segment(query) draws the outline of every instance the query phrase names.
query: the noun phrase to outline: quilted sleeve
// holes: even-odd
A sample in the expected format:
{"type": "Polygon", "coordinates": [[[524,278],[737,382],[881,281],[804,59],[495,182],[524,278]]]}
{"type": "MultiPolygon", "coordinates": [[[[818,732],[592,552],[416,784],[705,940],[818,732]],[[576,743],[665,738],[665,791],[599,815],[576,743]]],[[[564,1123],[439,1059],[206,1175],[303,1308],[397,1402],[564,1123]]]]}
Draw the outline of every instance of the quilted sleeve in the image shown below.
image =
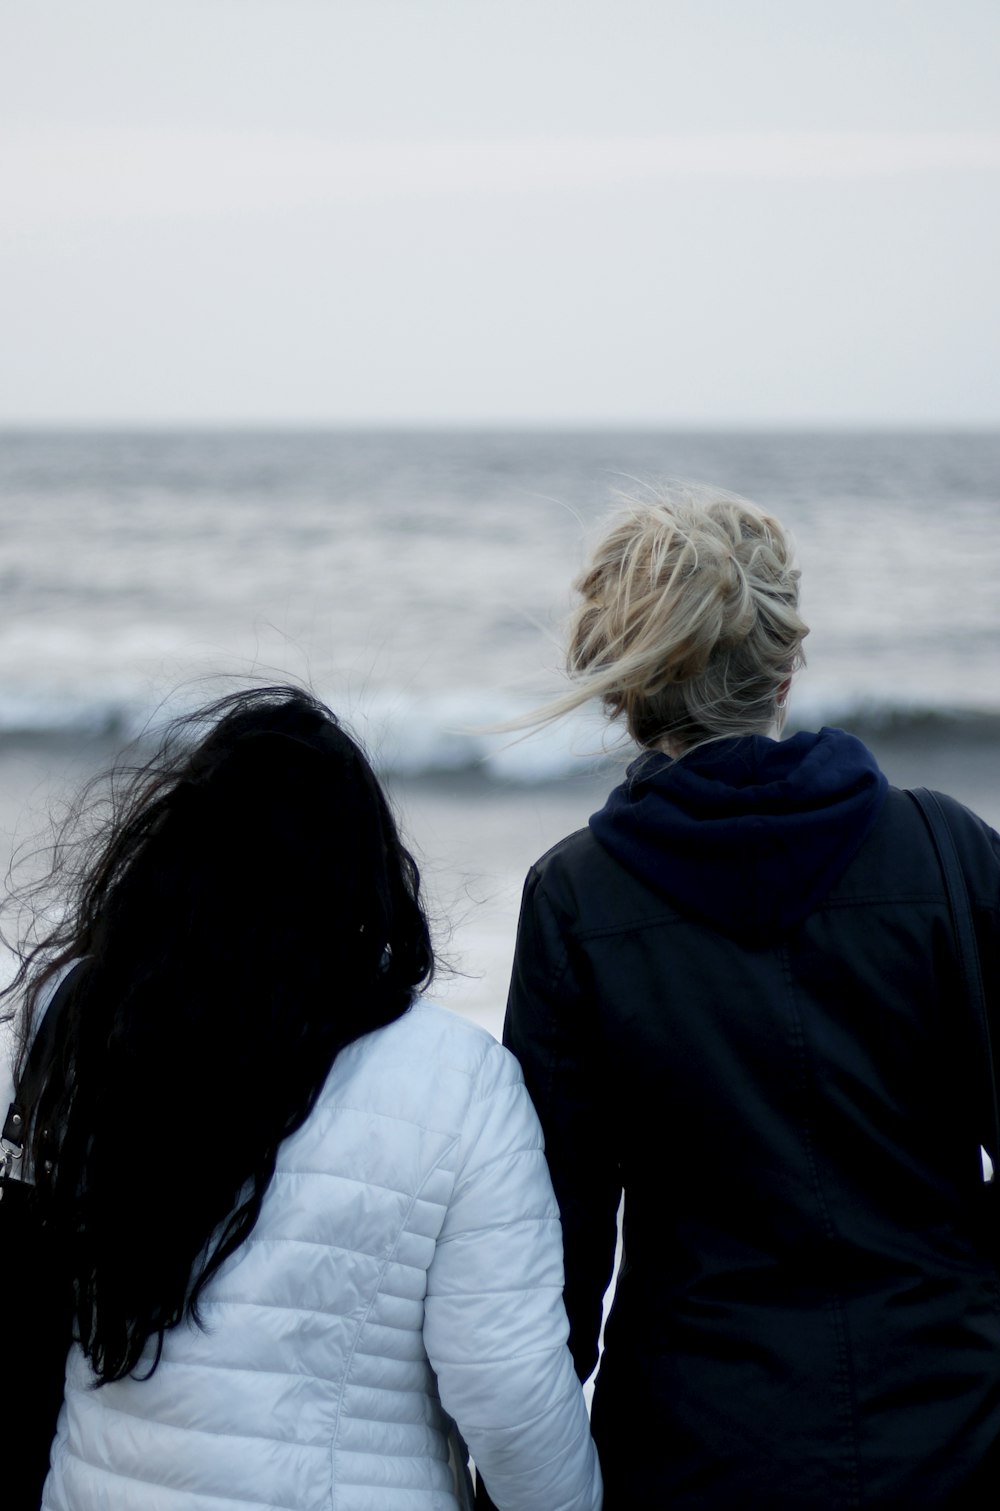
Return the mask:
{"type": "Polygon", "coordinates": [[[515,1060],[497,1044],[488,1050],[478,1074],[462,1134],[456,1185],[428,1276],[424,1329],[426,1351],[437,1375],[443,1406],[455,1418],[495,1503],[504,1511],[600,1511],[602,1496],[600,1472],[581,1389],[567,1345],[568,1327],[562,1299],[563,1273],[559,1216],[544,1158],[541,1131],[515,1060]]]}

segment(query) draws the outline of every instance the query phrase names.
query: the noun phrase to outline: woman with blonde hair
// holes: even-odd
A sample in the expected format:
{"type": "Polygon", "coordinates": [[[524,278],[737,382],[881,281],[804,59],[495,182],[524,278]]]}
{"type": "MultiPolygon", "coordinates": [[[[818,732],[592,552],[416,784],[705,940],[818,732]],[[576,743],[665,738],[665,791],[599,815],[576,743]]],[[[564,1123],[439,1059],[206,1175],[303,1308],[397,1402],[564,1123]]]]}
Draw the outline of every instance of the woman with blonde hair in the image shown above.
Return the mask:
{"type": "MultiPolygon", "coordinates": [[[[563,1224],[571,1347],[582,1379],[594,1370],[624,1191],[624,1250],[591,1419],[604,1469],[607,1511],[656,1508],[974,1507],[1000,1480],[1000,1280],[984,1216],[980,1145],[991,1145],[990,1080],[964,992],[944,879],[919,807],[890,785],[861,741],[835,728],[780,738],[790,684],[803,656],[797,573],[782,525],[753,505],[725,493],[681,487],[648,504],[629,504],[612,520],[580,578],[567,660],[576,685],[545,714],[556,717],[596,696],[627,726],[641,753],[588,828],[562,841],[532,868],[525,887],[505,1037],[520,1059],[541,1120],[563,1224]]],[[[960,804],[942,799],[972,906],[988,1009],[1000,1005],[1000,838],[960,804]]]]}

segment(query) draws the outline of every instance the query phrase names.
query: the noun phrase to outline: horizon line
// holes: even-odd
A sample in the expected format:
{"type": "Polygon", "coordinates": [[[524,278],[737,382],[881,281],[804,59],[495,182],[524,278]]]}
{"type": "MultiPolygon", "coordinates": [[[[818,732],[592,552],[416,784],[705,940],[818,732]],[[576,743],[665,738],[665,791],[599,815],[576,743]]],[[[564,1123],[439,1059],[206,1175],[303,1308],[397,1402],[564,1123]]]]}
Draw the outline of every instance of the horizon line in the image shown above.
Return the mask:
{"type": "Polygon", "coordinates": [[[0,435],[29,432],[36,433],[278,432],[469,433],[578,433],[584,431],[704,434],[731,433],[810,434],[914,432],[984,433],[1000,431],[1000,417],[963,419],[939,417],[736,419],[705,420],[688,417],[622,419],[603,417],[550,418],[506,417],[439,418],[371,417],[305,417],[296,419],[263,416],[194,418],[189,416],[152,417],[0,417],[0,435]]]}

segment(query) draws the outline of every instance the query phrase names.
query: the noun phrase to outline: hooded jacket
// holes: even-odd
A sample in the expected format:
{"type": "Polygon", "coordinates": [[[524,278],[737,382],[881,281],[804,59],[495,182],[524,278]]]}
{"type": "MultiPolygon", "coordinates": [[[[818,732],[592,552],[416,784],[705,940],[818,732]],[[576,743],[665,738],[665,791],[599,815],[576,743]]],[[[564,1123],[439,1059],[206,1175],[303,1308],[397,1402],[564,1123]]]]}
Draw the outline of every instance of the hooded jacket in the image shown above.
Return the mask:
{"type": "MultiPolygon", "coordinates": [[[[969,1504],[1000,1435],[1000,1286],[985,1227],[979,1146],[989,1141],[989,1084],[959,982],[944,883],[921,816],[906,794],[890,789],[866,747],[842,731],[824,730],[779,743],[760,737],[722,741],[677,759],[645,754],[586,829],[557,845],[531,871],[525,889],[506,1029],[540,1113],[564,1230],[571,1345],[581,1377],[596,1365],[602,1300],[614,1263],[617,1206],[624,1188],[624,1253],[594,1398],[593,1424],[605,1477],[607,1511],[659,1505],[681,1508],[941,1507],[969,1504]]],[[[945,799],[970,889],[991,1012],[1000,1007],[1000,839],[968,811],[945,799]]]]}
{"type": "MultiPolygon", "coordinates": [[[[582,1394],[567,1350],[558,1216],[544,1164],[539,1128],[514,1061],[484,1030],[419,1000],[397,1021],[352,1043],[338,1055],[316,1105],[303,1126],[284,1142],[255,1229],[206,1286],[200,1305],[203,1327],[185,1322],[166,1333],[158,1368],[98,1388],[78,1347],[69,1353],[66,1392],[42,1503],[49,1511],[459,1511],[449,1460],[449,1413],[458,1420],[486,1482],[505,1511],[601,1511],[601,1481],[582,1394]]],[[[166,1200],[183,1200],[183,1165],[166,1200]]]]}

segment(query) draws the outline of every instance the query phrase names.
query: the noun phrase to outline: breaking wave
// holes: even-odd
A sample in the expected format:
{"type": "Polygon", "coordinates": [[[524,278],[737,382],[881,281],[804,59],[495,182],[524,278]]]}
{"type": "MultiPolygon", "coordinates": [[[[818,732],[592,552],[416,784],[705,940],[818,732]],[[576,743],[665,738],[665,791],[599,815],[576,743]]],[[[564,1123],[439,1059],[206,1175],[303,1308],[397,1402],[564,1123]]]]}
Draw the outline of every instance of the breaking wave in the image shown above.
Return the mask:
{"type": "MultiPolygon", "coordinates": [[[[530,703],[471,691],[419,696],[410,692],[393,695],[384,691],[350,706],[328,699],[367,748],[381,771],[405,777],[441,777],[474,770],[500,783],[543,785],[579,771],[627,759],[631,748],[595,709],[586,709],[551,726],[528,733],[491,733],[490,727],[530,712],[530,703]]],[[[837,697],[805,692],[796,698],[789,729],[835,725],[860,735],[920,745],[928,740],[1000,744],[1000,710],[870,697],[837,697]]],[[[140,738],[157,724],[157,712],[137,696],[122,694],[89,698],[67,694],[26,696],[0,693],[0,743],[66,748],[84,742],[118,747],[140,738]]],[[[165,712],[181,711],[175,698],[165,712]]]]}

